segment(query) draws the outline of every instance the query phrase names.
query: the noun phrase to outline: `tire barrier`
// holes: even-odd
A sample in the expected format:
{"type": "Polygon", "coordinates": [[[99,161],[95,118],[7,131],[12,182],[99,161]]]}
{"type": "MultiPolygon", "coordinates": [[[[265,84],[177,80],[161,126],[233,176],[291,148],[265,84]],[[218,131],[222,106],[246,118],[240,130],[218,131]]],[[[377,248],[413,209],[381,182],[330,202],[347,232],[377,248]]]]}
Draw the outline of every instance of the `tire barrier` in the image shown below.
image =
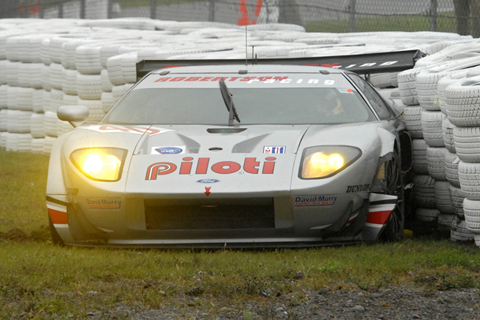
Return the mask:
{"type": "Polygon", "coordinates": [[[97,123],[136,82],[136,62],[147,59],[252,59],[251,45],[259,57],[274,58],[329,56],[365,53],[374,53],[415,48],[427,54],[410,70],[372,75],[370,80],[384,97],[393,100],[413,141],[413,185],[416,221],[442,233],[450,230],[451,241],[480,243],[480,41],[471,37],[448,33],[422,32],[367,32],[351,34],[309,33],[301,26],[277,23],[261,24],[242,26],[224,23],[190,21],[186,22],[123,18],[111,20],[93,20],[85,21],[73,19],[18,21],[14,19],[0,20],[0,147],[6,150],[50,154],[53,144],[58,137],[72,129],[71,125],[58,119],[55,113],[60,106],[83,105],[89,109],[88,123],[97,123]]]}

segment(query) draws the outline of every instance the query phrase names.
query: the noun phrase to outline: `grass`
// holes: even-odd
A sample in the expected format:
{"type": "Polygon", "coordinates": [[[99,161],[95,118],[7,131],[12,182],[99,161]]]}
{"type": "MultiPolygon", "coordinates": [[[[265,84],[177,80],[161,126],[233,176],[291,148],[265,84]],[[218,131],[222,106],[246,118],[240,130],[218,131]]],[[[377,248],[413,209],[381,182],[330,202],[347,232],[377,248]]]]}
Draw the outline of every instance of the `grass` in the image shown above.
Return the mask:
{"type": "Polygon", "coordinates": [[[397,243],[378,243],[355,246],[290,250],[242,251],[238,250],[199,251],[179,250],[113,250],[55,246],[50,241],[47,232],[47,220],[45,204],[45,190],[48,156],[0,151],[1,233],[0,248],[0,319],[9,319],[15,316],[38,319],[65,318],[81,319],[98,314],[112,318],[126,317],[121,308],[125,306],[138,311],[170,308],[184,312],[185,318],[192,317],[192,312],[200,308],[213,318],[230,310],[246,319],[252,316],[243,303],[255,301],[269,305],[281,300],[292,304],[308,301],[308,294],[326,288],[333,290],[355,290],[375,291],[394,286],[409,286],[424,292],[462,288],[480,288],[480,249],[471,243],[466,245],[454,243],[447,239],[409,238],[397,243]],[[26,237],[4,237],[14,228],[22,230],[26,237]]]}
{"type": "Polygon", "coordinates": [[[44,155],[0,151],[0,188],[1,192],[0,209],[0,232],[8,232],[15,228],[20,228],[27,233],[35,236],[39,236],[46,233],[48,225],[47,214],[45,202],[47,170],[49,157],[44,155]]]}

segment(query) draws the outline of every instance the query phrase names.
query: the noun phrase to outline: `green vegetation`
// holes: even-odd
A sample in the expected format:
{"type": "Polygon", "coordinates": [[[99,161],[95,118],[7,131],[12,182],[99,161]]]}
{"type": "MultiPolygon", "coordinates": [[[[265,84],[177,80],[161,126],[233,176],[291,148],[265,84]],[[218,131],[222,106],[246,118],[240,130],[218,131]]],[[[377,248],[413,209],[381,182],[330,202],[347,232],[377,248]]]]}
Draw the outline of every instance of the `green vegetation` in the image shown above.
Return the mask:
{"type": "MultiPolygon", "coordinates": [[[[403,31],[407,32],[422,31],[430,31],[430,17],[415,15],[399,15],[397,16],[380,16],[373,18],[356,18],[355,28],[356,32],[394,31],[403,31]]],[[[308,32],[321,32],[344,33],[349,31],[348,26],[349,20],[324,20],[322,21],[310,22],[305,27],[308,32]]],[[[437,19],[437,32],[456,32],[456,24],[454,14],[446,13],[437,19]]]]}
{"type": "Polygon", "coordinates": [[[47,234],[47,219],[45,203],[45,191],[48,157],[34,154],[8,152],[0,150],[0,191],[2,195],[0,227],[0,319],[9,319],[18,316],[37,319],[66,318],[79,319],[100,313],[111,318],[120,318],[124,314],[117,310],[125,305],[138,311],[170,307],[187,312],[196,308],[204,308],[212,319],[227,307],[248,318],[250,310],[243,309],[242,303],[248,301],[274,303],[277,299],[288,297],[287,301],[293,305],[308,298],[308,294],[326,288],[333,290],[356,290],[374,291],[392,286],[410,286],[424,292],[457,288],[480,288],[480,249],[471,243],[466,245],[453,243],[447,239],[408,238],[398,243],[379,243],[340,247],[290,250],[229,250],[207,251],[172,250],[110,250],[99,248],[58,247],[52,244],[47,234]],[[10,237],[14,228],[24,231],[24,236],[10,237]]]}
{"type": "MultiPolygon", "coordinates": [[[[44,155],[12,152],[8,152],[0,150],[0,188],[1,192],[0,209],[0,232],[7,232],[13,229],[18,228],[29,234],[33,234],[34,237],[45,236],[48,225],[46,203],[45,205],[47,170],[49,157],[44,155]]],[[[12,236],[19,236],[15,232],[12,236]]]]}

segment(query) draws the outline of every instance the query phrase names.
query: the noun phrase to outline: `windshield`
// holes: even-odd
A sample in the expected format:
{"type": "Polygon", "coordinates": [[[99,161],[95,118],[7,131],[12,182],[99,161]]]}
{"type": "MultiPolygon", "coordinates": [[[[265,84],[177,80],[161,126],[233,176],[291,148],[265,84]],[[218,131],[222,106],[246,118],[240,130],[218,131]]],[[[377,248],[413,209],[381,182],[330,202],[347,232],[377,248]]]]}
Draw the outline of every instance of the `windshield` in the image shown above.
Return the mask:
{"type": "MultiPolygon", "coordinates": [[[[372,113],[359,94],[352,88],[325,87],[265,86],[236,86],[232,83],[227,83],[234,104],[242,125],[255,124],[329,124],[370,121],[375,119],[372,113]]],[[[217,83],[208,87],[169,87],[165,88],[139,87],[129,92],[107,115],[102,121],[103,123],[126,124],[190,124],[227,125],[229,121],[229,113],[225,106],[221,91],[217,83]]]]}

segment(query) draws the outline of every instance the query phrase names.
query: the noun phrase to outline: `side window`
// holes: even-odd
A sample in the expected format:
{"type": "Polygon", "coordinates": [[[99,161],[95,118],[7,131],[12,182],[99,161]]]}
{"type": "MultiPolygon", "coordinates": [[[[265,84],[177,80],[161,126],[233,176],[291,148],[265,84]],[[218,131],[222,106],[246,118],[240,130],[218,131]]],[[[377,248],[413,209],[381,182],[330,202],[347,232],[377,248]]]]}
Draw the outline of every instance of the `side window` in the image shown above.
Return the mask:
{"type": "Polygon", "coordinates": [[[393,116],[394,118],[394,114],[389,107],[382,98],[375,90],[372,86],[358,75],[349,73],[348,75],[351,79],[359,88],[363,93],[377,113],[381,120],[391,119],[393,116]]]}

